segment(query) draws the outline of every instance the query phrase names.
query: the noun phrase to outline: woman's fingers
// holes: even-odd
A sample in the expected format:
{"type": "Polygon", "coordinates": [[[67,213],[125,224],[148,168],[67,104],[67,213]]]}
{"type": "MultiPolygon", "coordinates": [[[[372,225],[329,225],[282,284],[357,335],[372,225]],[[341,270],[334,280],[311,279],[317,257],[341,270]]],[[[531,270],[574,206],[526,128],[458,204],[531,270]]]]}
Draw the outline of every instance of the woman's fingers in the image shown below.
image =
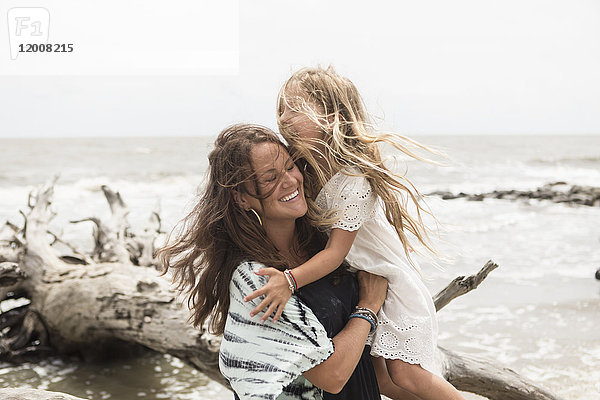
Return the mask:
{"type": "Polygon", "coordinates": [[[371,274],[372,278],[374,282],[373,284],[377,289],[379,291],[386,291],[388,287],[388,280],[385,278],[379,275],[371,274]]]}
{"type": "Polygon", "coordinates": [[[377,275],[368,273],[360,270],[358,274],[359,288],[359,296],[360,302],[366,303],[370,305],[378,310],[385,300],[387,292],[388,282],[384,277],[377,275]]]}
{"type": "Polygon", "coordinates": [[[358,271],[358,276],[359,284],[371,287],[377,290],[380,290],[384,288],[387,289],[388,282],[387,279],[379,275],[369,273],[361,270],[362,271],[358,271]]]}

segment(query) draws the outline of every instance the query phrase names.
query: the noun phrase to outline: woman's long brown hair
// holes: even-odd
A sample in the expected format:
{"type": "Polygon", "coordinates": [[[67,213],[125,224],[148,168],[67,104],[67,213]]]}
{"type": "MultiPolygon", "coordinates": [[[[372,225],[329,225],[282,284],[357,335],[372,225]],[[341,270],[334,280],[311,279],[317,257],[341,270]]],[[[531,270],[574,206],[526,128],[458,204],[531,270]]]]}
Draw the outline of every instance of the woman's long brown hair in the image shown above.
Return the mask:
{"type": "MultiPolygon", "coordinates": [[[[219,334],[223,333],[230,302],[229,286],[233,273],[242,261],[253,261],[281,269],[293,268],[269,239],[253,213],[246,212],[234,202],[233,190],[248,193],[259,199],[267,197],[271,193],[259,193],[252,165],[251,154],[253,146],[262,143],[277,143],[283,152],[287,150],[271,129],[257,125],[239,124],[228,127],[219,134],[209,157],[208,179],[205,189],[191,212],[178,223],[169,234],[167,244],[158,250],[157,254],[164,269],[161,275],[166,274],[170,267],[173,271],[173,280],[178,290],[186,294],[188,307],[192,310],[191,318],[194,327],[203,326],[207,320],[209,331],[219,334]],[[249,189],[254,187],[253,194],[249,189]],[[173,234],[175,238],[171,244],[173,234]]],[[[296,230],[298,246],[307,256],[311,256],[323,248],[327,239],[325,235],[313,228],[307,216],[296,219],[296,230]]]]}

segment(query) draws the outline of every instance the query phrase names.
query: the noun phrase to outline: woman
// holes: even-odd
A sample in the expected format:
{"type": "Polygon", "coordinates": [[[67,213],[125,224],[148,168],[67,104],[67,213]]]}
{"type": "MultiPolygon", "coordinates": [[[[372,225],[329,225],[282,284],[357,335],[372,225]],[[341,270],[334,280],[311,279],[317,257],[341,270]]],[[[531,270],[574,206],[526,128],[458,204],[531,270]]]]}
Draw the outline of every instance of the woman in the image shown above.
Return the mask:
{"type": "Polygon", "coordinates": [[[254,273],[265,266],[273,266],[283,270],[301,264],[321,249],[326,242],[326,235],[313,228],[307,214],[302,175],[275,134],[266,128],[253,125],[235,125],[221,132],[209,157],[209,180],[204,194],[192,212],[184,219],[183,230],[174,244],[161,249],[159,253],[165,269],[172,268],[179,289],[188,293],[194,327],[210,319],[209,329],[223,336],[220,354],[220,369],[232,386],[237,398],[296,399],[338,398],[349,399],[379,399],[380,395],[374,370],[364,344],[373,324],[365,315],[353,311],[356,305],[377,313],[386,296],[387,281],[381,277],[364,273],[359,276],[360,292],[356,280],[342,266],[330,275],[297,291],[285,307],[279,322],[258,323],[259,316],[248,316],[251,310],[260,307],[261,297],[247,303],[244,298],[266,282],[267,277],[254,273]]]}

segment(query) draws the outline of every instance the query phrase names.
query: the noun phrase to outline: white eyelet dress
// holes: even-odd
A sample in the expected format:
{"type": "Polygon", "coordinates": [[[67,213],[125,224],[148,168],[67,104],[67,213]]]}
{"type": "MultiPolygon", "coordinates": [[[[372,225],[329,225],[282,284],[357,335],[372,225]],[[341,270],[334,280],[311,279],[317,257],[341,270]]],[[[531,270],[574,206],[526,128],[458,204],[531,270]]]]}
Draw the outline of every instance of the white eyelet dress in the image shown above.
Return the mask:
{"type": "Polygon", "coordinates": [[[425,369],[439,376],[442,374],[435,361],[437,343],[438,327],[435,308],[431,295],[425,286],[419,274],[409,262],[401,242],[394,228],[386,219],[383,204],[372,190],[365,176],[351,176],[346,173],[358,175],[362,172],[355,167],[336,173],[324,186],[316,198],[316,204],[324,210],[335,210],[336,221],[330,229],[337,228],[349,231],[359,230],[346,260],[355,268],[383,276],[389,280],[387,297],[383,306],[378,314],[379,324],[377,329],[369,338],[366,344],[371,344],[371,355],[384,357],[386,359],[398,359],[413,364],[419,364],[425,369]]]}

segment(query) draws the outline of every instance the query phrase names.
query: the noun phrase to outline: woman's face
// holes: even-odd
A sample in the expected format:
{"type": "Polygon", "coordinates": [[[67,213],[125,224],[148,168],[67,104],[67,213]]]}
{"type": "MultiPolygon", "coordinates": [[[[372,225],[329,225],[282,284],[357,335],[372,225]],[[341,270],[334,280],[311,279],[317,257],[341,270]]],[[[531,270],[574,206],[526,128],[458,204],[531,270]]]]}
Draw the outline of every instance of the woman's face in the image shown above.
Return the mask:
{"type": "Polygon", "coordinates": [[[252,164],[257,177],[259,195],[273,190],[270,196],[261,201],[247,194],[242,194],[243,201],[247,202],[247,205],[257,211],[265,225],[276,222],[293,221],[307,213],[307,206],[303,190],[303,176],[285,148],[281,145],[269,142],[254,145],[251,151],[252,164]]]}

